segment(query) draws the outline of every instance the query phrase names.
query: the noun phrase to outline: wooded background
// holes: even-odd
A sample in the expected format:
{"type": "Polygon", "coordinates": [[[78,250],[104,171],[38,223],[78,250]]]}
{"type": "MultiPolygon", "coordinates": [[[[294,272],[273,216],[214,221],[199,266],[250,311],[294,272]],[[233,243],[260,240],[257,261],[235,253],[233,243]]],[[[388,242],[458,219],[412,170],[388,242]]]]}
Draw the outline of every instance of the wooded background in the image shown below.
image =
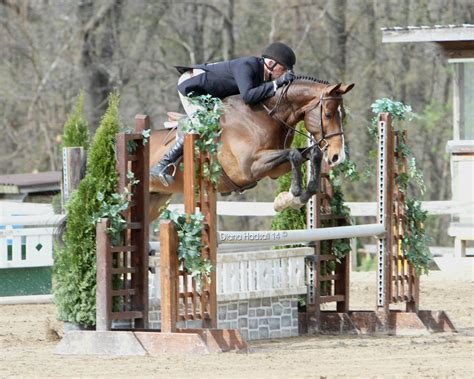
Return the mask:
{"type": "MultiPolygon", "coordinates": [[[[124,126],[132,126],[135,113],[149,113],[154,128],[160,128],[168,111],[178,111],[180,107],[176,89],[178,74],[172,66],[217,61],[248,55],[258,55],[269,42],[282,41],[293,47],[297,55],[296,73],[309,75],[332,82],[356,83],[356,87],[344,99],[350,114],[346,132],[352,158],[363,171],[371,144],[367,129],[372,117],[370,103],[384,96],[411,105],[418,116],[409,125],[408,135],[427,186],[426,200],[450,200],[449,161],[445,149],[446,141],[452,138],[452,70],[436,47],[430,44],[381,44],[381,27],[399,26],[473,23],[474,7],[472,0],[389,0],[190,0],[156,1],[134,0],[32,0],[28,1],[0,0],[0,150],[1,174],[61,170],[60,139],[63,125],[81,89],[85,90],[86,104],[85,111],[92,132],[96,129],[107,105],[107,95],[116,88],[121,95],[121,115],[124,126]]],[[[346,201],[374,200],[373,185],[346,184],[346,201]]],[[[274,183],[267,181],[245,195],[248,200],[272,201],[274,183]]]]}

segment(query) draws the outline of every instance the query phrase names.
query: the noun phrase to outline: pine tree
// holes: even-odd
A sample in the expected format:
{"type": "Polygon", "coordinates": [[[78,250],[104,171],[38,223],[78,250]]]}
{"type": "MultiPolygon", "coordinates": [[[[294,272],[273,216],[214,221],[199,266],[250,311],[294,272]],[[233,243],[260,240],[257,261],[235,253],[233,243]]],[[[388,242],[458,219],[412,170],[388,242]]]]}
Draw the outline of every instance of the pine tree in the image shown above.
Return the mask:
{"type": "Polygon", "coordinates": [[[89,131],[87,122],[83,116],[84,93],[81,92],[78,97],[73,111],[69,116],[64,126],[64,130],[62,140],[62,147],[83,147],[86,152],[89,146],[89,131]]]}
{"type": "Polygon", "coordinates": [[[54,282],[54,295],[60,319],[87,326],[95,325],[96,253],[96,244],[94,215],[101,210],[101,203],[97,197],[99,193],[103,194],[105,202],[112,202],[111,196],[116,192],[117,180],[115,152],[115,138],[120,129],[118,108],[119,98],[117,94],[110,94],[108,108],[102,119],[89,152],[86,175],[66,206],[68,213],[67,226],[64,238],[64,247],[55,253],[54,282]]]}

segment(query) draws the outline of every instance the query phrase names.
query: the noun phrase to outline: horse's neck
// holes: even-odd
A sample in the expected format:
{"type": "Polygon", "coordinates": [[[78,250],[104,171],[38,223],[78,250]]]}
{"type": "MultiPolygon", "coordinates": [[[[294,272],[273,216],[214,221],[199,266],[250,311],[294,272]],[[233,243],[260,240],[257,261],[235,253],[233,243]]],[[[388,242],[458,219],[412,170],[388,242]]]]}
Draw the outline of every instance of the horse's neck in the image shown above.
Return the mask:
{"type": "MultiPolygon", "coordinates": [[[[296,81],[291,84],[283,98],[278,105],[276,112],[277,116],[292,126],[296,125],[296,123],[300,121],[301,117],[296,117],[297,110],[301,109],[307,105],[316,98],[319,98],[325,86],[319,83],[308,82],[304,81],[296,81]]],[[[269,109],[273,109],[277,105],[281,93],[284,89],[283,88],[278,91],[276,95],[268,99],[265,104],[269,109]]]]}

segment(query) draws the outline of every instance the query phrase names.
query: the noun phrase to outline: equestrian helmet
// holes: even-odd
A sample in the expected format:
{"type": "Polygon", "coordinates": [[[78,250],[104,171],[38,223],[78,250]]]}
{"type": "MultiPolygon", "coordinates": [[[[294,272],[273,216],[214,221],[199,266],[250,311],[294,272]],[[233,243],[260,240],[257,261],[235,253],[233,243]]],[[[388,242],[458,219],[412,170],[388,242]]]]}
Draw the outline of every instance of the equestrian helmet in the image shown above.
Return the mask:
{"type": "Polygon", "coordinates": [[[264,49],[262,55],[264,58],[268,58],[272,59],[282,65],[288,70],[292,70],[294,65],[296,62],[296,57],[294,51],[290,47],[283,43],[279,42],[274,42],[268,46],[264,49]]]}

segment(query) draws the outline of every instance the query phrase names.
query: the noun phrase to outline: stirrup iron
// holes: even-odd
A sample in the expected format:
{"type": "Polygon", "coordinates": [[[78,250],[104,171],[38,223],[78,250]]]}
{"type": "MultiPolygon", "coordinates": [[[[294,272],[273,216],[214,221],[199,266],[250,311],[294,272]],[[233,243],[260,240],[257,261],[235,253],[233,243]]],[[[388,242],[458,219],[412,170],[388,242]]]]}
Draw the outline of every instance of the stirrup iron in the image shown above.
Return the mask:
{"type": "Polygon", "coordinates": [[[175,182],[175,176],[177,169],[177,164],[174,162],[170,163],[164,167],[158,175],[158,177],[163,186],[167,187],[175,182]],[[170,166],[172,166],[173,170],[171,174],[168,174],[167,171],[170,166]]]}

